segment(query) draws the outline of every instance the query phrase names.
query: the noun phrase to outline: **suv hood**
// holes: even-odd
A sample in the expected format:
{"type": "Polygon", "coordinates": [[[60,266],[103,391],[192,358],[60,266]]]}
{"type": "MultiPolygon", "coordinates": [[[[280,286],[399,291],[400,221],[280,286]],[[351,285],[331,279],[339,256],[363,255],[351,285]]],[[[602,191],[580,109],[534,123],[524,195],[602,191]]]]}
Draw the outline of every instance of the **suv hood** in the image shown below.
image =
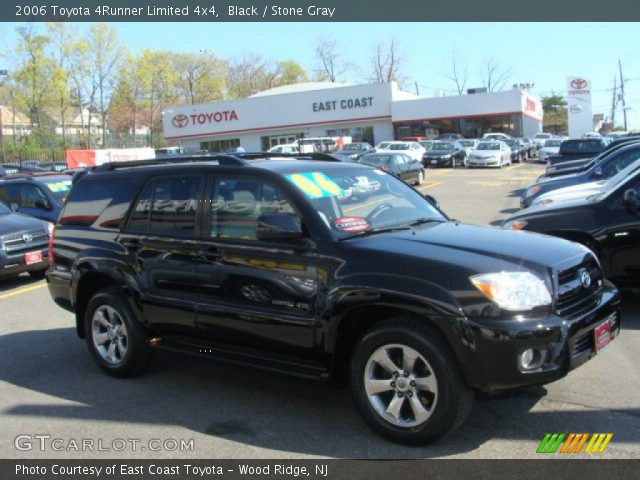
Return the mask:
{"type": "Polygon", "coordinates": [[[0,236],[12,233],[21,232],[19,231],[42,229],[47,230],[47,222],[42,221],[25,215],[14,213],[0,216],[0,236]]]}
{"type": "Polygon", "coordinates": [[[551,266],[578,255],[584,255],[585,249],[575,243],[553,237],[522,231],[512,231],[494,227],[477,226],[452,222],[430,224],[410,230],[385,233],[357,239],[358,247],[410,256],[436,263],[442,268],[461,268],[474,273],[485,273],[504,270],[519,271],[523,268],[544,271],[551,266]]]}
{"type": "Polygon", "coordinates": [[[550,199],[557,201],[585,198],[592,195],[602,192],[606,187],[607,181],[605,180],[598,180],[600,181],[579,184],[553,190],[538,197],[534,202],[537,202],[543,199],[550,199]]]}

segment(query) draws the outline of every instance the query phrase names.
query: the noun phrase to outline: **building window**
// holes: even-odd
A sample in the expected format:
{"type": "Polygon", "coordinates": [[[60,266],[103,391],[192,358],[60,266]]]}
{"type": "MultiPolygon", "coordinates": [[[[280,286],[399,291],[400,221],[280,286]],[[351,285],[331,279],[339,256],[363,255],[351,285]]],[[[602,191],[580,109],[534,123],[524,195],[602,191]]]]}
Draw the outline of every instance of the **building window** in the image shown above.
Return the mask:
{"type": "Polygon", "coordinates": [[[439,134],[448,133],[460,133],[469,138],[480,138],[484,133],[495,132],[505,133],[515,137],[519,137],[523,135],[522,128],[521,115],[497,115],[484,117],[444,119],[433,121],[410,121],[399,123],[394,125],[394,134],[395,138],[401,138],[409,136],[423,136],[427,138],[433,138],[439,134]]]}
{"type": "Polygon", "coordinates": [[[210,141],[200,142],[200,149],[212,152],[226,152],[235,150],[236,148],[240,146],[240,138],[233,138],[231,139],[226,139],[216,140],[210,141]]]}

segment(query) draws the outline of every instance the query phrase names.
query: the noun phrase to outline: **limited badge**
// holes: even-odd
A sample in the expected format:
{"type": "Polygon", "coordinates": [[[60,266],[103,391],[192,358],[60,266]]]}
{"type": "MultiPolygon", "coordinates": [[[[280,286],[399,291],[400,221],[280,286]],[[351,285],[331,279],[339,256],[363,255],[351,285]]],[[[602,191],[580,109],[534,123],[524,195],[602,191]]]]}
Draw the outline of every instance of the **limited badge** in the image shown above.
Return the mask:
{"type": "Polygon", "coordinates": [[[362,232],[370,228],[371,226],[369,222],[366,218],[362,217],[342,217],[334,220],[333,224],[336,229],[345,232],[362,232]]]}

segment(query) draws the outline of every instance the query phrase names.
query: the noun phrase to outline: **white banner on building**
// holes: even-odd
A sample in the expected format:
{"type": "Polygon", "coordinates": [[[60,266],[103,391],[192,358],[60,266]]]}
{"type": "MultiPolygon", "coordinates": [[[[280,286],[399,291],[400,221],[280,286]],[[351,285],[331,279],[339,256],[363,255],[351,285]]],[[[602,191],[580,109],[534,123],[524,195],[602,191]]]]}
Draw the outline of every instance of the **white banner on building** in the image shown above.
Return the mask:
{"type": "Polygon", "coordinates": [[[591,96],[591,88],[590,81],[581,77],[571,76],[567,80],[568,127],[569,129],[568,135],[572,138],[580,137],[586,133],[593,131],[593,122],[591,96]]]}

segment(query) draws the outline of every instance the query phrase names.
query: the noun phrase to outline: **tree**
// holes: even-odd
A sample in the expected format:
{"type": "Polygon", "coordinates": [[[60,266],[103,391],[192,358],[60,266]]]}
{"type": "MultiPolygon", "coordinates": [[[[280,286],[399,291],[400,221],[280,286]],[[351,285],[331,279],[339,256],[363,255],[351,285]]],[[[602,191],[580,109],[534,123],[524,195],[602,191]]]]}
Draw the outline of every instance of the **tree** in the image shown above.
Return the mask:
{"type": "Polygon", "coordinates": [[[281,61],[274,65],[258,55],[246,55],[240,59],[230,61],[227,79],[227,93],[230,98],[245,98],[259,92],[279,86],[308,81],[308,73],[296,62],[292,60],[281,61]]]}
{"type": "Polygon", "coordinates": [[[445,76],[455,84],[458,95],[462,95],[465,91],[465,89],[469,76],[468,65],[466,59],[461,59],[455,50],[452,50],[451,60],[449,73],[445,76]]]}
{"type": "Polygon", "coordinates": [[[370,82],[377,83],[395,81],[401,84],[405,82],[406,78],[402,75],[401,70],[404,64],[404,57],[400,54],[398,41],[393,37],[389,43],[385,44],[381,42],[375,45],[371,54],[371,74],[369,78],[370,82]]]}
{"type": "Polygon", "coordinates": [[[309,80],[309,74],[302,66],[293,60],[285,60],[277,62],[275,71],[276,81],[276,86],[288,85],[292,84],[308,82],[309,80]]]}
{"type": "Polygon", "coordinates": [[[564,96],[552,92],[551,95],[543,96],[541,100],[543,111],[543,130],[547,131],[552,130],[556,133],[568,131],[568,125],[567,102],[564,96]]]}
{"type": "Polygon", "coordinates": [[[500,60],[494,58],[490,58],[483,63],[480,69],[480,76],[483,81],[483,86],[486,87],[488,92],[503,91],[512,76],[512,68],[500,60]]]}
{"type": "Polygon", "coordinates": [[[206,50],[199,53],[182,53],[174,55],[173,62],[176,71],[178,92],[182,101],[189,104],[204,103],[223,99],[226,79],[227,64],[212,53],[206,50]]]}
{"type": "Polygon", "coordinates": [[[115,28],[105,23],[101,23],[90,26],[87,42],[89,55],[89,61],[92,66],[91,72],[91,82],[97,98],[97,104],[90,104],[89,125],[91,125],[92,112],[94,106],[101,118],[102,134],[102,144],[103,148],[107,146],[107,135],[106,122],[109,98],[116,83],[116,76],[118,64],[124,55],[125,51],[118,38],[115,28]]]}
{"type": "Polygon", "coordinates": [[[317,62],[317,68],[314,76],[319,80],[334,82],[340,81],[344,74],[355,68],[355,64],[344,59],[343,50],[342,46],[335,40],[327,38],[319,38],[316,42],[314,50],[315,58],[317,62]]]}

